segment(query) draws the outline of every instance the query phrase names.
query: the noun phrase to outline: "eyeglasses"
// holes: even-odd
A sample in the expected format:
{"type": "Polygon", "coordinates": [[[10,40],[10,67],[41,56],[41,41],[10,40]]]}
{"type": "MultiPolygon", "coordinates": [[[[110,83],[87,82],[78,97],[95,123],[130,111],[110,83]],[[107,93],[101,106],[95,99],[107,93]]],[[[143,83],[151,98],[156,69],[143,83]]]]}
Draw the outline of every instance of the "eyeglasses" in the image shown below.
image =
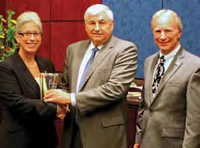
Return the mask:
{"type": "Polygon", "coordinates": [[[37,32],[32,32],[34,33],[28,32],[23,33],[19,32],[18,34],[26,38],[30,38],[33,34],[33,37],[37,38],[41,36],[42,34],[43,33],[37,32]]]}

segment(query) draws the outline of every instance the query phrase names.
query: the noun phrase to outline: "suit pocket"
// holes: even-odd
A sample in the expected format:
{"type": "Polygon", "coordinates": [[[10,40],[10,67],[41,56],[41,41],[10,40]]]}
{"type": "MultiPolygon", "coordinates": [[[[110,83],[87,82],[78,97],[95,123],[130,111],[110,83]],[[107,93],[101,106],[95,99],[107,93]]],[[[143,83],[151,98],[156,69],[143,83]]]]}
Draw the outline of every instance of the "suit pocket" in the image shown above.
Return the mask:
{"type": "Polygon", "coordinates": [[[183,138],[184,136],[184,130],[179,128],[163,128],[162,135],[163,137],[168,138],[183,138]]]}
{"type": "Polygon", "coordinates": [[[9,132],[11,133],[14,132],[24,129],[24,127],[20,126],[5,126],[5,129],[9,132]]]}
{"type": "Polygon", "coordinates": [[[120,116],[116,117],[110,118],[102,118],[102,126],[105,127],[113,126],[120,125],[124,124],[124,121],[122,117],[120,116]]]}
{"type": "Polygon", "coordinates": [[[176,87],[180,87],[180,83],[177,83],[170,82],[166,83],[166,86],[171,86],[174,87],[172,86],[176,87]]]}
{"type": "Polygon", "coordinates": [[[7,122],[2,121],[4,122],[2,122],[1,127],[2,128],[9,132],[14,132],[19,130],[24,129],[24,126],[19,125],[19,124],[12,120],[13,121],[7,122]]]}

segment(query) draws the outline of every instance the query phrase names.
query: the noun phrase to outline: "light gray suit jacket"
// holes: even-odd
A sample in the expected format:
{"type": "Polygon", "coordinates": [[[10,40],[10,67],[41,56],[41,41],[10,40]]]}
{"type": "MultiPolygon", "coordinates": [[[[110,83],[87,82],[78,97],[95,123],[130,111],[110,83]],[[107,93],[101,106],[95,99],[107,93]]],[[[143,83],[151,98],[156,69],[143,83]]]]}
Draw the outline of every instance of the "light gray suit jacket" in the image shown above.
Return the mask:
{"type": "MultiPolygon", "coordinates": [[[[112,36],[108,42],[101,49],[96,56],[94,60],[90,70],[82,87],[80,92],[75,93],[76,100],[78,113],[77,112],[78,120],[78,125],[80,129],[83,146],[85,148],[127,148],[126,135],[126,95],[130,84],[133,80],[136,72],[137,66],[137,48],[133,43],[119,39],[116,37],[112,36]]],[[[69,92],[76,92],[76,88],[79,69],[82,60],[87,48],[90,43],[90,39],[85,41],[78,42],[69,46],[67,50],[67,57],[65,63],[64,77],[64,81],[67,85],[69,92]]],[[[63,140],[64,148],[69,148],[69,144],[71,143],[72,129],[72,125],[74,121],[75,115],[73,108],[72,107],[70,114],[68,114],[65,120],[64,133],[63,140]]]]}
{"type": "Polygon", "coordinates": [[[159,87],[154,97],[152,97],[152,82],[153,74],[158,58],[158,53],[153,55],[146,59],[145,64],[145,81],[144,85],[142,101],[139,113],[138,120],[136,140],[137,143],[140,143],[141,148],[200,148],[200,59],[181,48],[178,52],[162,79],[159,85],[159,87]]]}

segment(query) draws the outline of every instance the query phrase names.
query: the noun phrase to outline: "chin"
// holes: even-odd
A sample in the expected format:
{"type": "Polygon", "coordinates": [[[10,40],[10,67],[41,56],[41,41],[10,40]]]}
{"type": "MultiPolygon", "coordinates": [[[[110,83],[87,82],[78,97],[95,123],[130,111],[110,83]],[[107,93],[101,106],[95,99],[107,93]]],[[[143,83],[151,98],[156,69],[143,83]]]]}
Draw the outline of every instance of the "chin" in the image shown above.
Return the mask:
{"type": "Polygon", "coordinates": [[[102,38],[95,37],[97,38],[93,38],[93,41],[98,42],[102,41],[102,38]]]}
{"type": "Polygon", "coordinates": [[[158,45],[159,49],[165,50],[169,50],[169,46],[161,45],[163,46],[159,46],[158,45]]]}
{"type": "Polygon", "coordinates": [[[35,48],[29,48],[25,51],[27,51],[27,53],[36,53],[37,49],[35,48]]]}
{"type": "Polygon", "coordinates": [[[93,43],[99,45],[101,44],[102,40],[93,40],[93,43]]]}

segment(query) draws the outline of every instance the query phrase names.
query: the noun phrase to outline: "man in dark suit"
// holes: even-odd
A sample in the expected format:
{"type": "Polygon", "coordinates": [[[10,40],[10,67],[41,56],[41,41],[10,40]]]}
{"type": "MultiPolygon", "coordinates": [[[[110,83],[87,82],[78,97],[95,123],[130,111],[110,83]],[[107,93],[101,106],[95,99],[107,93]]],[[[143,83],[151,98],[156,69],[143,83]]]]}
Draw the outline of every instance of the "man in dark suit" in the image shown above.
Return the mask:
{"type": "Polygon", "coordinates": [[[138,118],[136,141],[134,148],[199,148],[200,146],[200,73],[200,58],[186,51],[180,44],[180,39],[182,32],[182,25],[181,20],[175,12],[171,10],[160,10],[154,14],[151,24],[155,43],[161,51],[147,58],[145,62],[144,72],[145,76],[145,81],[144,85],[141,105],[138,118]]]}
{"type": "Polygon", "coordinates": [[[112,35],[113,27],[113,13],[107,6],[100,4],[91,6],[87,9],[84,17],[85,21],[86,31],[90,39],[88,40],[82,41],[69,45],[67,49],[67,53],[65,62],[64,81],[68,90],[71,94],[66,93],[60,90],[49,91],[46,95],[46,101],[55,102],[61,104],[73,104],[70,113],[66,115],[64,127],[64,135],[63,140],[64,148],[122,148],[127,148],[126,125],[126,114],[125,110],[126,106],[126,96],[130,83],[133,81],[137,66],[137,48],[133,43],[122,40],[112,35]],[[94,56],[93,52],[97,52],[95,57],[89,69],[88,67],[89,63],[94,56]],[[97,48],[99,49],[96,51],[92,51],[97,48]],[[90,71],[85,72],[86,68],[90,71]]]}

